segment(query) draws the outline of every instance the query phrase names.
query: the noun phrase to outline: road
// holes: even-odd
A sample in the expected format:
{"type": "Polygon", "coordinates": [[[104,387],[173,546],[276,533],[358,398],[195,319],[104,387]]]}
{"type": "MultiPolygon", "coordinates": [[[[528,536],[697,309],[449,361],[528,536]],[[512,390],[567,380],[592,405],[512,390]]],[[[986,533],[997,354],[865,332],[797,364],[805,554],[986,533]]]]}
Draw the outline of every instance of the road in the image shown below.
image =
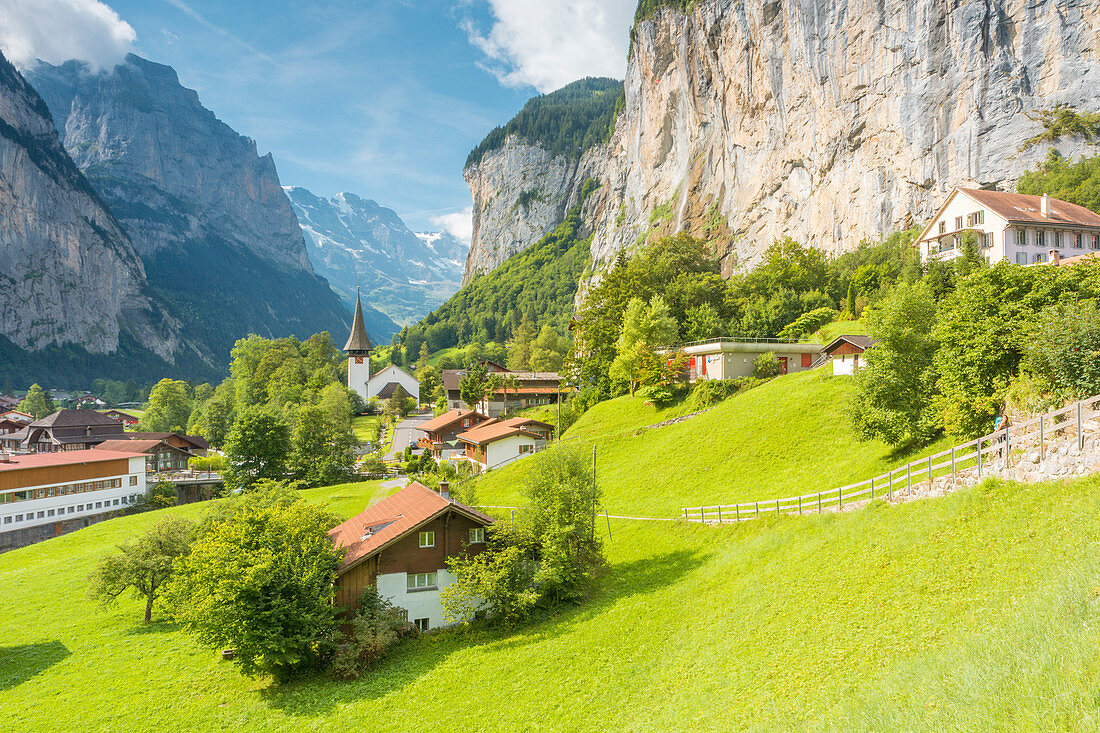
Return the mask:
{"type": "Polygon", "coordinates": [[[395,428],[395,437],[392,450],[384,456],[384,460],[393,460],[404,452],[405,447],[415,442],[426,434],[417,427],[431,419],[431,414],[410,416],[399,422],[395,428]]]}

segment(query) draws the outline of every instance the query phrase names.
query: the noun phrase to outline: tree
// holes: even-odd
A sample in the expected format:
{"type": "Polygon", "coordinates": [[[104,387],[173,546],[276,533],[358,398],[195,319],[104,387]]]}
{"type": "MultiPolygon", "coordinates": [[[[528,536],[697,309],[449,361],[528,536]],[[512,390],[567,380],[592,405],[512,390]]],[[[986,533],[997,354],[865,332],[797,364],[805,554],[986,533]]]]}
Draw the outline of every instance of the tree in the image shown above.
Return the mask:
{"type": "Polygon", "coordinates": [[[508,352],[508,368],[520,371],[531,369],[533,342],[536,338],[535,325],[529,314],[525,314],[519,326],[514,332],[512,345],[508,352]]]}
{"type": "Polygon", "coordinates": [[[189,396],[187,383],[180,380],[162,379],[154,387],[150,395],[145,413],[141,420],[142,427],[148,432],[185,432],[191,412],[191,400],[189,396]]]}
{"type": "Polygon", "coordinates": [[[932,403],[936,380],[933,364],[938,342],[933,335],[937,312],[930,288],[924,283],[900,284],[896,291],[868,314],[869,331],[880,342],[864,352],[865,364],[855,377],[856,389],[850,404],[850,413],[857,435],[864,440],[879,438],[892,446],[929,440],[939,429],[932,403]]]}
{"type": "Polygon", "coordinates": [[[669,345],[676,339],[677,327],[662,296],[654,296],[647,307],[640,298],[634,298],[628,303],[620,336],[616,346],[617,354],[609,373],[612,380],[626,384],[632,396],[639,385],[646,362],[654,360],[656,347],[669,345]]]}
{"type": "Polygon", "coordinates": [[[857,292],[855,279],[849,283],[846,298],[846,311],[849,319],[854,319],[857,317],[856,310],[856,298],[857,292]]]}
{"type": "Polygon", "coordinates": [[[779,363],[775,353],[770,351],[761,354],[754,359],[753,366],[753,377],[760,379],[766,379],[777,376],[780,372],[779,363]]]}
{"type": "Polygon", "coordinates": [[[531,344],[530,369],[537,372],[560,372],[569,346],[568,340],[562,338],[549,324],[545,324],[531,344]]]}
{"type": "Polygon", "coordinates": [[[1039,379],[1041,389],[1054,397],[1054,401],[1082,400],[1100,393],[1100,308],[1095,300],[1065,302],[1048,306],[1041,311],[1027,343],[1023,368],[1039,379]]]}
{"type": "Polygon", "coordinates": [[[459,388],[460,399],[466,404],[469,409],[475,409],[484,400],[488,378],[487,368],[482,364],[472,363],[466,368],[466,373],[460,381],[459,388]]]}
{"type": "Polygon", "coordinates": [[[405,417],[415,406],[415,400],[406,392],[402,386],[398,385],[387,402],[387,406],[386,411],[397,418],[405,417]]]}
{"type": "Polygon", "coordinates": [[[820,330],[823,326],[836,320],[838,314],[835,309],[828,307],[823,307],[804,313],[778,333],[779,338],[796,339],[820,330]]]}
{"type": "Polygon", "coordinates": [[[25,413],[32,415],[37,419],[44,417],[56,411],[56,407],[50,395],[46,392],[36,383],[31,385],[26,396],[19,406],[19,410],[25,413]]]}
{"type": "Polygon", "coordinates": [[[163,518],[138,539],[119,545],[117,554],[104,556],[88,579],[89,585],[88,592],[89,596],[100,600],[105,607],[111,605],[125,590],[132,590],[133,594],[146,600],[144,622],[150,622],[154,603],[166,582],[172,577],[173,561],[189,553],[194,532],[194,523],[179,517],[171,516],[163,518]]]}
{"type": "Polygon", "coordinates": [[[703,303],[689,309],[685,317],[683,338],[687,341],[699,341],[724,335],[728,329],[724,320],[715,306],[709,303],[703,303]]]}
{"type": "Polygon", "coordinates": [[[431,365],[426,365],[416,370],[415,376],[420,385],[420,395],[423,403],[432,403],[438,398],[441,387],[441,376],[438,368],[431,365]]]}
{"type": "Polygon", "coordinates": [[[428,365],[430,357],[430,352],[427,342],[422,342],[419,349],[419,354],[416,366],[418,370],[428,365]]]}
{"type": "Polygon", "coordinates": [[[246,675],[271,674],[278,683],[319,665],[330,650],[336,627],[337,610],[332,602],[341,553],[335,546],[327,531],[338,521],[333,515],[286,492],[277,490],[252,494],[214,509],[203,525],[204,531],[188,555],[179,561],[167,591],[173,618],[209,646],[235,649],[234,660],[246,675]]]}
{"type": "Polygon", "coordinates": [[[381,596],[373,586],[367,586],[359,599],[359,606],[351,617],[349,631],[342,631],[337,639],[337,650],[332,663],[332,671],[338,677],[345,679],[356,679],[366,669],[383,656],[396,641],[401,633],[409,628],[406,611],[381,596]]]}
{"type": "Polygon", "coordinates": [[[290,431],[286,421],[280,416],[263,407],[253,407],[245,410],[234,423],[227,440],[226,455],[230,463],[225,478],[227,485],[233,488],[247,488],[260,479],[281,479],[286,471],[286,463],[291,450],[290,431]]]}
{"type": "Polygon", "coordinates": [[[293,432],[292,441],[293,448],[290,460],[291,469],[297,478],[312,486],[330,485],[346,478],[351,472],[355,459],[352,448],[357,443],[349,425],[344,425],[320,406],[305,406],[298,412],[298,420],[293,432]]]}

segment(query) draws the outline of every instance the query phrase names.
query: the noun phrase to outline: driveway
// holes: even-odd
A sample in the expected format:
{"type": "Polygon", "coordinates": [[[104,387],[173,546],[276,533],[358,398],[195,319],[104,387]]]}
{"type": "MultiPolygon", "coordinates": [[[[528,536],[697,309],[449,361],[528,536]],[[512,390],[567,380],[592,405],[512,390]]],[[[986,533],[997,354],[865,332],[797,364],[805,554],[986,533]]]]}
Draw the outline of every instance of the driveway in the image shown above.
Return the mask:
{"type": "Polygon", "coordinates": [[[392,450],[384,456],[384,460],[394,460],[398,455],[403,454],[405,447],[426,435],[423,431],[419,430],[419,425],[433,418],[431,414],[410,416],[396,424],[395,431],[395,437],[392,450]]]}

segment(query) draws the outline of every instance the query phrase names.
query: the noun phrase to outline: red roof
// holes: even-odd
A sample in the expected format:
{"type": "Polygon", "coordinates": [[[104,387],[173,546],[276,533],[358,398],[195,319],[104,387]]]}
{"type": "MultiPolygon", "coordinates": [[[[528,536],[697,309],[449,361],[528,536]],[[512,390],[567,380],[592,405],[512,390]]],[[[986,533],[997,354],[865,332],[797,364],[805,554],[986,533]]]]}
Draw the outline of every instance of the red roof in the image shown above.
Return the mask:
{"type": "Polygon", "coordinates": [[[487,419],[485,416],[473,410],[453,409],[420,425],[417,429],[427,432],[439,432],[459,421],[466,418],[473,418],[476,424],[487,419]]]}
{"type": "Polygon", "coordinates": [[[1100,216],[1084,207],[1050,197],[1050,217],[1043,217],[1041,211],[1041,196],[975,189],[958,189],[969,197],[1011,222],[1019,222],[1039,224],[1065,224],[1077,226],[1100,227],[1100,216]]]}
{"type": "Polygon", "coordinates": [[[492,518],[467,506],[443,497],[437,492],[417,482],[412,482],[400,491],[332,529],[329,533],[337,545],[346,548],[346,554],[340,570],[345,570],[367,558],[436,517],[451,510],[458,511],[486,525],[493,524],[492,518]]]}
{"type": "Polygon", "coordinates": [[[529,431],[530,427],[540,427],[551,430],[552,426],[529,418],[515,417],[502,422],[498,420],[490,421],[458,435],[458,439],[465,442],[482,445],[515,435],[520,435],[536,439],[543,439],[542,437],[529,431]]]}
{"type": "Polygon", "coordinates": [[[136,458],[146,458],[143,454],[135,452],[111,451],[95,449],[84,449],[86,450],[63,451],[25,455],[11,455],[9,461],[0,463],[0,471],[80,464],[113,460],[136,458]]]}

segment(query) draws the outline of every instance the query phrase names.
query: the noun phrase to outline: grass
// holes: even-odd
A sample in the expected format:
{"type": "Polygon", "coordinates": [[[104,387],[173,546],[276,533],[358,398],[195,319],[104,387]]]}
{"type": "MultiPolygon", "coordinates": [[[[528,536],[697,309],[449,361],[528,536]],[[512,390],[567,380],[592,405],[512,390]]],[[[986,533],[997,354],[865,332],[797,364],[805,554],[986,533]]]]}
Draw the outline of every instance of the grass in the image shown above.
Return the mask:
{"type": "Polygon", "coordinates": [[[356,438],[361,443],[365,443],[369,442],[373,445],[377,442],[381,418],[379,415],[363,415],[352,418],[352,428],[356,438]]]}
{"type": "Polygon", "coordinates": [[[868,335],[866,322],[862,320],[849,320],[847,321],[837,321],[826,325],[819,330],[815,336],[815,340],[823,344],[829,344],[838,337],[842,335],[868,335]]]}
{"type": "MultiPolygon", "coordinates": [[[[725,401],[714,409],[678,424],[654,429],[643,427],[685,414],[690,409],[683,405],[659,411],[635,398],[624,397],[598,404],[565,433],[562,445],[591,455],[593,445],[597,450],[597,475],[604,488],[605,507],[612,515],[678,517],[685,506],[768,500],[829,489],[863,480],[914,459],[950,447],[944,440],[914,454],[899,452],[878,441],[862,443],[853,437],[845,407],[854,384],[848,377],[834,377],[825,369],[783,376],[725,401]]],[[[522,461],[490,472],[477,480],[477,499],[488,504],[521,504],[520,484],[524,468],[522,461]]]]}
{"type": "MultiPolygon", "coordinates": [[[[456,720],[476,720],[484,730],[930,730],[1095,729],[1100,698],[1099,479],[1079,482],[1033,486],[993,483],[941,499],[838,515],[775,519],[723,527],[614,521],[602,589],[592,600],[510,634],[483,629],[410,639],[356,683],[338,683],[319,676],[276,689],[263,680],[250,680],[169,623],[140,624],[141,603],[127,598],[105,613],[83,597],[83,579],[101,553],[147,526],[157,514],[126,517],[0,556],[0,594],[7,602],[0,623],[0,711],[7,729],[29,731],[335,730],[365,720],[374,731],[451,730],[456,720]]],[[[310,498],[361,503],[376,485],[316,489],[310,498]]],[[[194,515],[202,508],[192,504],[168,511],[194,515]]]]}

